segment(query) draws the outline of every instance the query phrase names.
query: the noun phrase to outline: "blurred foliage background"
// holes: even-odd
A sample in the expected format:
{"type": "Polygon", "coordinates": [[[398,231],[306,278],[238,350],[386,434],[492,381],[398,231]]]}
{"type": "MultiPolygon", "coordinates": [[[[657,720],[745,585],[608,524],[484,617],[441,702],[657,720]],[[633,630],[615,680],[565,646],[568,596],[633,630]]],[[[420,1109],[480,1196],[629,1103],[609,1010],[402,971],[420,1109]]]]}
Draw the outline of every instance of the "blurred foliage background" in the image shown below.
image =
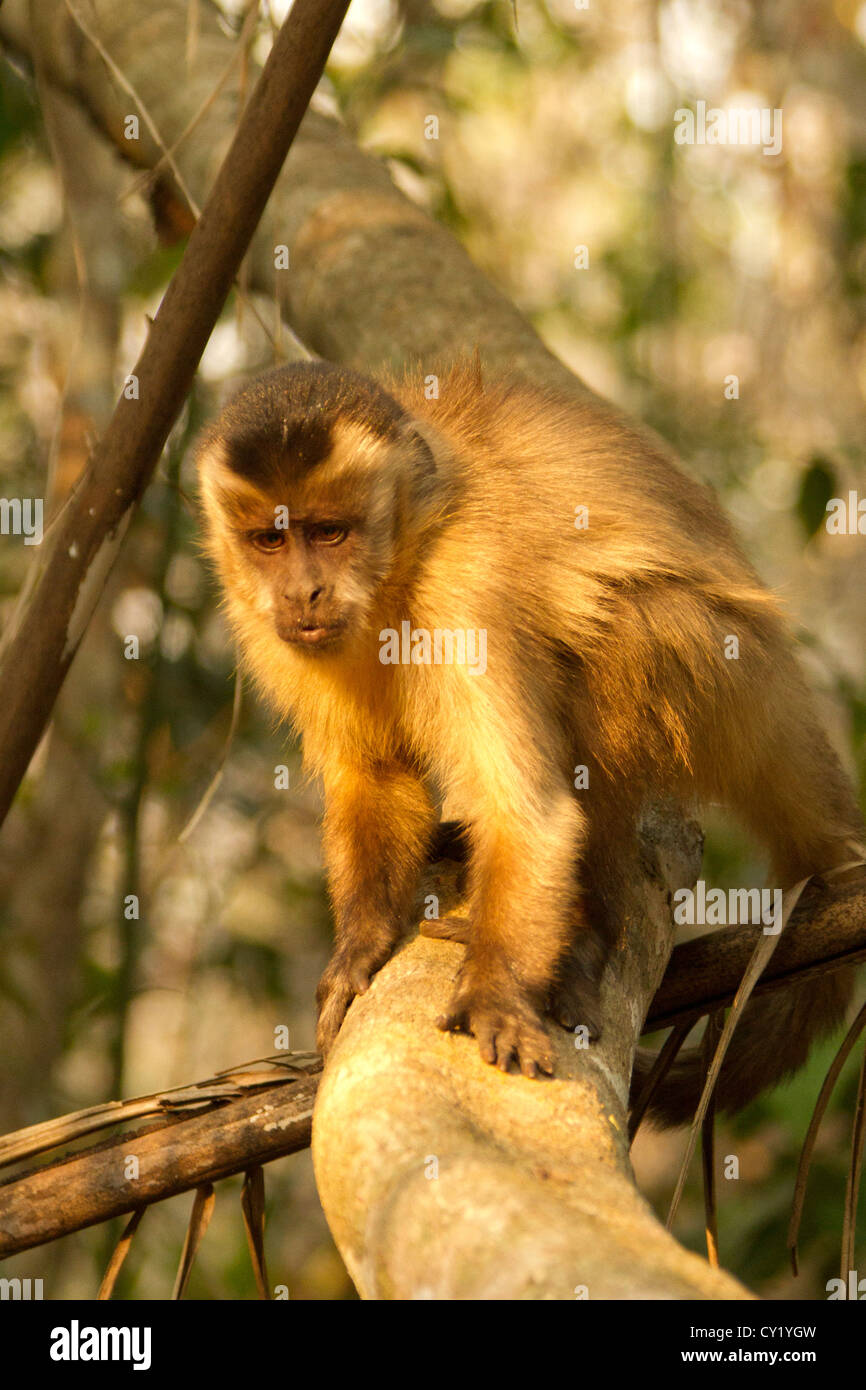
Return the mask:
{"type": "MultiPolygon", "coordinates": [[[[507,0],[355,0],[322,88],[364,147],[386,159],[398,185],[462,238],[476,260],[531,318],[546,342],[593,387],[658,428],[720,493],[761,573],[783,593],[833,737],[862,788],[866,758],[866,561],[863,536],[827,533],[825,503],[865,486],[862,449],[866,371],[866,2],[847,0],[621,0],[614,8],[589,0],[518,0],[517,21],[507,0]],[[674,143],[674,111],[696,104],[783,109],[783,151],[674,143]],[[583,245],[590,263],[575,270],[575,247],[583,245]]],[[[293,1049],[312,1047],[314,987],[328,950],[328,915],[318,843],[319,792],[302,781],[297,745],[247,696],[217,794],[187,843],[177,841],[225,754],[233,692],[233,654],[197,544],[189,445],[200,423],[244,373],[272,364],[275,350],[251,309],[233,302],[212,337],[194,395],[148,494],[0,842],[0,1033],[6,1041],[0,1088],[0,1133],[110,1097],[158,1090],[274,1050],[274,1028],[288,1025],[293,1049]],[[128,634],[141,639],[139,660],[124,657],[128,634]],[[279,767],[288,767],[289,790],[275,788],[279,767]],[[129,894],[140,902],[138,919],[125,916],[129,894]]],[[[45,497],[55,510],[84,466],[180,252],[158,249],[140,187],[72,109],[44,120],[30,80],[4,63],[0,76],[0,495],[45,497]]],[[[800,1077],[719,1130],[719,1156],[737,1155],[740,1178],[720,1181],[721,1261],[763,1296],[816,1299],[835,1274],[857,1069],[852,1058],[822,1131],[807,1203],[799,1279],[787,1271],[785,1232],[798,1146],[832,1049],[826,1047],[800,1077]]],[[[267,1168],[270,1278],[303,1300],[354,1296],[319,1209],[308,1153],[267,1168]]],[[[256,1296],[237,1201],[240,1182],[223,1183],[189,1296],[226,1299],[256,1296]]],[[[46,1297],[93,1297],[117,1230],[95,1229],[9,1262],[3,1272],[45,1278],[46,1297]]],[[[192,1198],[182,1197],[151,1210],[136,1239],[119,1292],[137,1298],[168,1296],[192,1198]]],[[[763,866],[733,826],[711,815],[704,877],[719,886],[761,884],[763,866]]],[[[639,1183],[660,1212],[671,1194],[682,1137],[645,1134],[634,1149],[639,1183]]],[[[0,621],[7,622],[31,557],[19,537],[0,537],[0,621]]],[[[687,1245],[702,1249],[702,1209],[695,1179],[675,1228],[687,1245]]],[[[260,61],[286,5],[264,6],[252,58],[260,61]]],[[[238,31],[244,6],[223,4],[226,27],[238,31]]]]}

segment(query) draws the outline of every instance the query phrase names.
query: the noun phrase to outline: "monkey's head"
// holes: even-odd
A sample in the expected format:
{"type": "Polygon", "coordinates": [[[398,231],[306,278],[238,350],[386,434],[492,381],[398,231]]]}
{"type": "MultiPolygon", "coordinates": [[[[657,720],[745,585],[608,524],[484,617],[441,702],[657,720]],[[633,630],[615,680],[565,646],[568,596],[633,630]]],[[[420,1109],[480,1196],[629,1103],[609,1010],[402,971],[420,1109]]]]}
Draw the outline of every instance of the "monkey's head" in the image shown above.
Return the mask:
{"type": "Polygon", "coordinates": [[[317,361],[278,368],[251,381],[229,402],[200,441],[197,454],[208,549],[225,588],[230,614],[247,639],[275,634],[294,649],[312,653],[338,650],[369,621],[379,591],[393,570],[408,535],[430,496],[436,470],[430,446],[403,407],[375,382],[351,371],[317,361]]]}

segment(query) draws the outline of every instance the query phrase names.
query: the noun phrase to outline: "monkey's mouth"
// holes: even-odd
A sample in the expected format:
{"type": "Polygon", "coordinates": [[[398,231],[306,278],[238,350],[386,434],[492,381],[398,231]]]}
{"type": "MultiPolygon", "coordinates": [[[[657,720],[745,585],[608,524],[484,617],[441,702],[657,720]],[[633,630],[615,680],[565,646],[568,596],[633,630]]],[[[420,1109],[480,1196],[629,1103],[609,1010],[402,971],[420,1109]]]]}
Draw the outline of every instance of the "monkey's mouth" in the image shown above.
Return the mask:
{"type": "Polygon", "coordinates": [[[345,628],[345,622],[337,622],[325,625],[312,623],[295,625],[290,628],[283,628],[279,633],[283,640],[308,647],[320,647],[328,645],[337,640],[345,628]]]}

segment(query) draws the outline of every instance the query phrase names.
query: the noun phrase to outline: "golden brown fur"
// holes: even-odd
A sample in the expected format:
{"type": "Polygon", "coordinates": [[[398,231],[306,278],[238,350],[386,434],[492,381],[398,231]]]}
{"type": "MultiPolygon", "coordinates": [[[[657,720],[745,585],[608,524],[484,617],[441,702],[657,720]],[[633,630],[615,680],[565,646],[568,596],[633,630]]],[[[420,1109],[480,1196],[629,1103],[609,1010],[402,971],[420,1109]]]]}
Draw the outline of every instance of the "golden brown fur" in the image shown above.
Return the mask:
{"type": "MultiPolygon", "coordinates": [[[[405,926],[442,794],[469,827],[471,940],[452,1006],[441,1025],[473,1031],[486,1059],[534,1073],[551,1068],[551,1049],[540,1015],[548,1008],[566,1025],[599,1028],[597,986],[610,941],[597,905],[645,796],[660,791],[689,805],[721,800],[738,813],[770,850],[775,887],[843,862],[862,827],[852,792],[819,727],[775,603],[744,558],[712,494],[600,405],[580,404],[506,378],[482,384],[476,367],[460,363],[440,380],[438,399],[426,400],[422,378],[389,382],[386,397],[372,385],[366,420],[363,380],[339,369],[294,367],[261,379],[224,412],[199,449],[208,548],[221,579],[242,658],[265,696],[303,732],[305,762],[325,780],[325,853],[336,918],[336,950],[320,987],[320,1044],[328,1050],[351,1000],[388,957],[405,926]],[[482,675],[460,664],[382,665],[379,634],[407,620],[413,629],[486,631],[487,667],[482,675]],[[345,540],[286,541],[282,561],[251,554],[249,530],[270,527],[280,503],[303,520],[357,518],[345,540]],[[300,645],[297,626],[319,621],[328,628],[316,647],[300,645]],[[574,791],[575,766],[589,767],[589,786],[574,791]],[[586,529],[574,526],[577,508],[586,508],[586,529]],[[297,418],[316,421],[309,440],[297,418]]],[[[774,1024],[769,1004],[748,1011],[742,1030],[750,1056],[735,1047],[722,1077],[721,1103],[733,1106],[786,1071],[782,1052],[799,1057],[808,1038],[834,1024],[848,994],[846,976],[783,1000],[768,1050],[760,1030],[774,1024]]],[[[685,1061],[654,1110],[675,1123],[693,1098],[698,1073],[685,1061]]]]}

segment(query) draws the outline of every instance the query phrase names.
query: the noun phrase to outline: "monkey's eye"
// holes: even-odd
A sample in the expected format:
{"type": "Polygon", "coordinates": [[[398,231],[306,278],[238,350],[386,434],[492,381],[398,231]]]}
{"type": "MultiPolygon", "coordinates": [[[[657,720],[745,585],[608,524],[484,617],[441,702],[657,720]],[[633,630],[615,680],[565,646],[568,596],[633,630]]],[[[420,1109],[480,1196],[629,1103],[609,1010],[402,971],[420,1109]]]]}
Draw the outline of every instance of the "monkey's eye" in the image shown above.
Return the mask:
{"type": "Polygon", "coordinates": [[[250,533],[249,540],[259,550],[266,553],[276,551],[285,544],[285,531],[275,529],[269,529],[250,533]]]}
{"type": "Polygon", "coordinates": [[[348,527],[336,522],[332,523],[328,522],[311,526],[308,531],[308,538],[310,543],[318,545],[338,545],[345,539],[348,533],[348,527]]]}

